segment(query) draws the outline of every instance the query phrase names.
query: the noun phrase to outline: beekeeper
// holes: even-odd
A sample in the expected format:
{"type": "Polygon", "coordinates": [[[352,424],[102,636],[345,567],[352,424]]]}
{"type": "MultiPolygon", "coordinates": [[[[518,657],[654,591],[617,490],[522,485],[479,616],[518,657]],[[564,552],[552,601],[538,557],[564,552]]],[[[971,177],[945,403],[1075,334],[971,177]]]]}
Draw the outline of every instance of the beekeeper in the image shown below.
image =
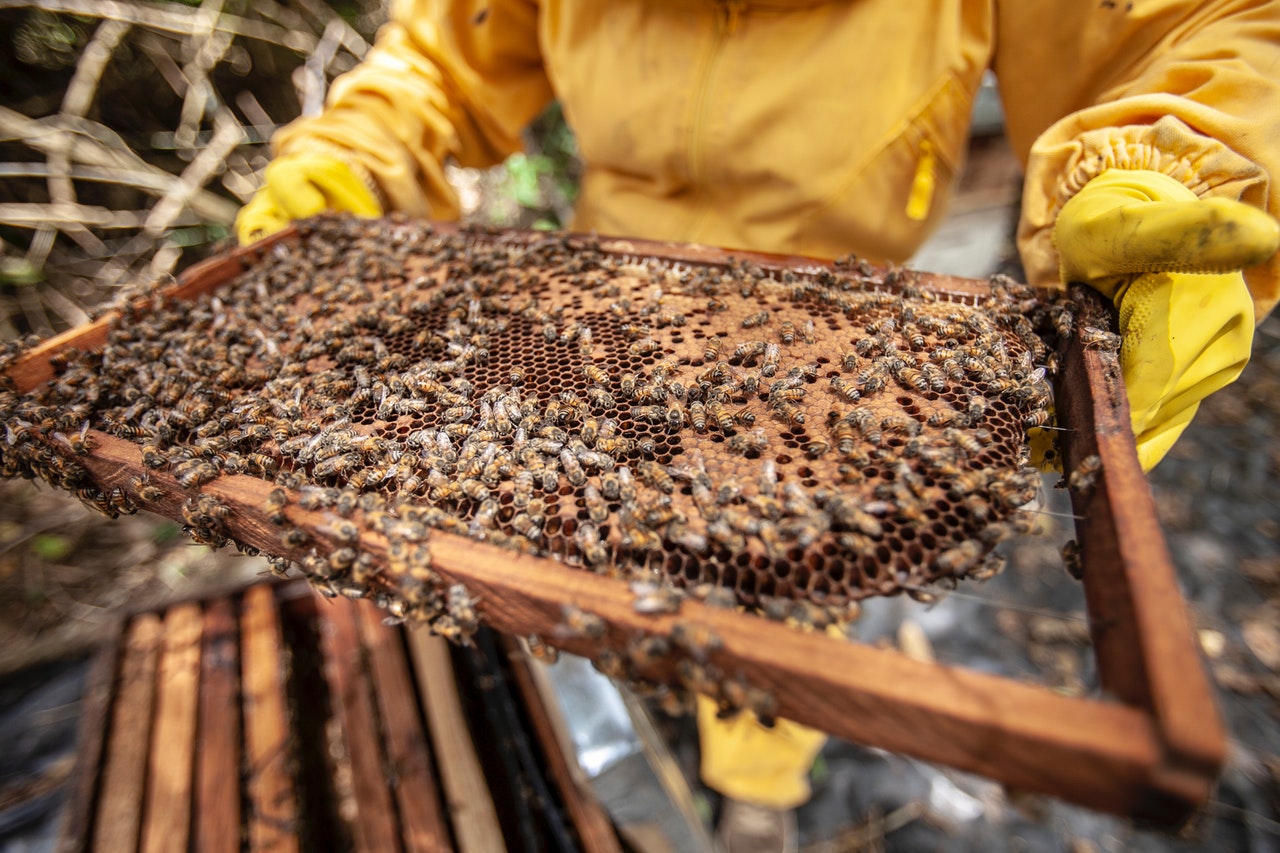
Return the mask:
{"type": "MultiPolygon", "coordinates": [[[[1030,283],[1087,282],[1116,302],[1123,341],[1121,356],[1143,466],[1155,466],[1186,427],[1204,397],[1237,378],[1249,356],[1254,326],[1278,300],[1280,194],[1271,178],[1280,172],[1280,3],[1176,0],[1058,0],[1042,3],[961,0],[824,2],[820,0],[639,0],[575,4],[547,0],[399,0],[367,59],[333,83],[323,114],[294,122],[274,135],[264,185],[237,218],[237,235],[245,242],[328,208],[373,217],[387,210],[449,220],[459,213],[443,164],[490,167],[520,149],[520,131],[554,99],[560,101],[586,167],[572,230],[832,258],[852,252],[871,261],[904,262],[939,223],[964,155],[973,98],[987,68],[998,75],[1008,138],[1026,170],[1018,243],[1030,283]]],[[[744,718],[722,725],[703,709],[703,779],[731,799],[765,808],[743,811],[743,826],[806,801],[808,767],[823,737],[787,723],[768,733],[744,718]]]]}

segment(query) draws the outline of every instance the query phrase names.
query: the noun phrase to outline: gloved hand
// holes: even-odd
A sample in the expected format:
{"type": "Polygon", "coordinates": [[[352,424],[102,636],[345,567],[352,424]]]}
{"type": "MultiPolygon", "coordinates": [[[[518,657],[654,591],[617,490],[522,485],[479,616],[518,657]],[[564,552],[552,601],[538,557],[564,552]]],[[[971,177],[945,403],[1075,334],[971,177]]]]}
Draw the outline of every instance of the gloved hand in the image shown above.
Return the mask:
{"type": "Polygon", "coordinates": [[[243,245],[281,230],[294,220],[314,215],[327,210],[350,212],[359,216],[372,218],[381,215],[382,209],[372,191],[346,163],[331,155],[300,153],[280,156],[266,167],[263,185],[237,215],[235,229],[238,240],[243,245]]]}
{"type": "Polygon", "coordinates": [[[697,694],[697,720],[701,749],[700,776],[705,785],[732,799],[778,810],[795,808],[810,798],[809,774],[815,758],[828,738],[824,733],[786,719],[778,719],[772,728],[765,728],[752,713],[746,712],[727,720],[717,719],[717,702],[697,694]]]}
{"type": "Polygon", "coordinates": [[[1200,199],[1179,181],[1154,171],[1110,169],[1090,181],[1064,206],[1055,223],[1054,238],[1060,258],[1062,282],[1084,282],[1110,298],[1117,307],[1122,340],[1120,360],[1128,395],[1139,459],[1145,471],[1155,466],[1185,429],[1205,397],[1236,379],[1249,359],[1254,327],[1253,303],[1240,270],[1267,260],[1280,246],[1280,225],[1260,209],[1223,198],[1200,199]]]}

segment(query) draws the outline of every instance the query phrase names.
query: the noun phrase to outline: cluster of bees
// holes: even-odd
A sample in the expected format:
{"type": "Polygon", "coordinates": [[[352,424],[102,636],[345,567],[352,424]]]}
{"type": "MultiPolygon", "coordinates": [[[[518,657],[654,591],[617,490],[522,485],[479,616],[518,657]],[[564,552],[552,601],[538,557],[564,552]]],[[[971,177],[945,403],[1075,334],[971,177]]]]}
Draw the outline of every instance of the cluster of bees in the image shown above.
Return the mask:
{"type": "MultiPolygon", "coordinates": [[[[328,595],[373,596],[397,619],[414,619],[463,641],[478,624],[475,598],[430,569],[429,532],[440,529],[626,578],[654,578],[659,592],[636,595],[637,608],[677,607],[685,590],[722,590],[727,602],[808,627],[846,618],[857,599],[1000,570],[993,546],[1027,525],[1019,508],[1033,498],[1040,478],[1028,465],[1026,430],[1048,422],[1056,355],[1044,341],[1071,330],[1069,306],[1000,280],[981,299],[955,300],[919,288],[908,273],[880,274],[856,263],[805,271],[727,264],[665,263],[607,252],[585,238],[436,233],[421,223],[326,217],[302,224],[299,239],[274,245],[261,260],[211,296],[181,301],[156,294],[123,298],[103,349],[55,356],[53,381],[29,395],[0,390],[0,475],[44,478],[112,514],[156,504],[161,494],[146,474],[104,493],[75,461],[92,450],[94,430],[135,442],[146,469],[171,475],[190,494],[182,514],[197,540],[223,545],[228,511],[200,490],[224,474],[250,475],[275,485],[261,512],[280,527],[279,571],[295,564],[328,595]],[[294,528],[286,509],[295,500],[336,520],[322,532],[294,528]],[[361,550],[362,529],[378,531],[390,544],[385,561],[361,550]]],[[[727,707],[767,708],[767,699],[734,686],[718,691],[727,707]]],[[[603,663],[621,675],[655,651],[648,642],[603,663]]],[[[706,662],[686,648],[685,683],[706,689],[706,662]]]]}

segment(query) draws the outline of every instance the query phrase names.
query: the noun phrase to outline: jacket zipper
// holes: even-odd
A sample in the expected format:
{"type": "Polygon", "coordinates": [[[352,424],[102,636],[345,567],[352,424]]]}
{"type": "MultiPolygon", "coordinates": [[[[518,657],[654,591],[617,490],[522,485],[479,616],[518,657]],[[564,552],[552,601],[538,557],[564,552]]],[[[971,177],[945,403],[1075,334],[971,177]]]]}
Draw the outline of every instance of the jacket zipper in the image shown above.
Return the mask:
{"type": "Polygon", "coordinates": [[[721,59],[725,42],[736,30],[745,0],[715,0],[715,12],[716,26],[712,42],[699,71],[695,92],[695,102],[690,131],[688,150],[690,179],[695,188],[695,195],[700,211],[690,231],[697,231],[705,217],[705,197],[702,185],[705,179],[703,140],[710,96],[711,81],[721,59]]]}

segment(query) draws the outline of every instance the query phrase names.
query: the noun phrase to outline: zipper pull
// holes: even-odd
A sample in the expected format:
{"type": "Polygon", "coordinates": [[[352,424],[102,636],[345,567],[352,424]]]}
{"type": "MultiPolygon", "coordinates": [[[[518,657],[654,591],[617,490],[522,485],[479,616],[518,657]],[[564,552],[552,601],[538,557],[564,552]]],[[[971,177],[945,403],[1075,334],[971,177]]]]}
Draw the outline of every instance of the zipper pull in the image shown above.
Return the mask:
{"type": "Polygon", "coordinates": [[[910,189],[905,212],[908,218],[915,221],[922,221],[928,217],[931,207],[935,189],[935,180],[936,158],[932,144],[927,138],[920,142],[920,155],[910,189]]]}

